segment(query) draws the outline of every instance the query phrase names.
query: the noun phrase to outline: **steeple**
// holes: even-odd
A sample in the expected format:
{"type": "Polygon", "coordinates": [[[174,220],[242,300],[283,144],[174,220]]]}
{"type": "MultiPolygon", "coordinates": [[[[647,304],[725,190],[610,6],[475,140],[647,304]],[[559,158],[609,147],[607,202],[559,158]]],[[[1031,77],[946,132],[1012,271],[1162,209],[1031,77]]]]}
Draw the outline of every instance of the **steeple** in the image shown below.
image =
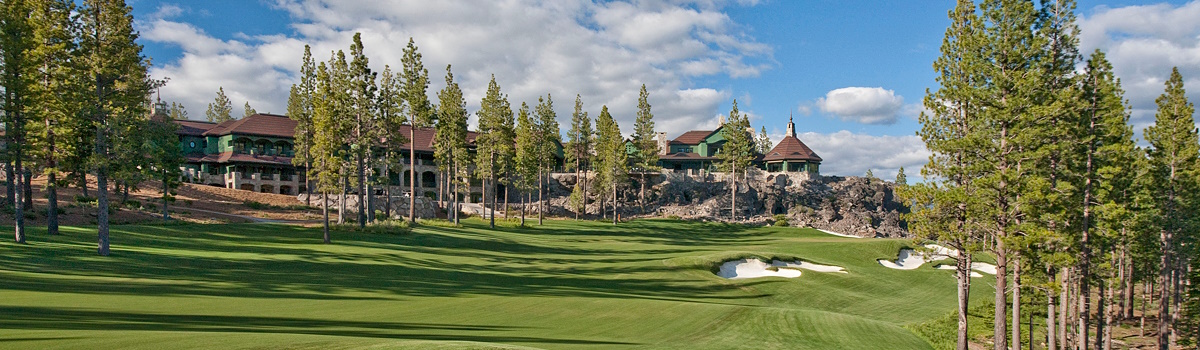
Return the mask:
{"type": "Polygon", "coordinates": [[[791,113],[789,113],[789,121],[787,125],[786,132],[786,136],[796,137],[794,123],[793,124],[793,119],[791,113]]]}

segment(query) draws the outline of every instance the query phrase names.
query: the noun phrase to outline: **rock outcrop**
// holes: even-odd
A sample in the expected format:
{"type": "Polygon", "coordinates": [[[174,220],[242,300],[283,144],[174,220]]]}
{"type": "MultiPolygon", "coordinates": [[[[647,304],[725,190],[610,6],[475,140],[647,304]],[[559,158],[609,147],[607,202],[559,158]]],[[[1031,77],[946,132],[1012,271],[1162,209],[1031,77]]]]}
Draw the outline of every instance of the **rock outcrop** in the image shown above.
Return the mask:
{"type": "MultiPolygon", "coordinates": [[[[437,218],[437,202],[423,197],[418,197],[416,200],[416,216],[420,218],[437,218]]],[[[409,211],[409,197],[394,196],[391,198],[392,218],[406,218],[409,211]]],[[[352,213],[357,213],[359,202],[357,195],[346,195],[346,211],[352,213]]],[[[384,196],[368,196],[371,202],[371,206],[377,211],[383,211],[385,204],[388,199],[384,196]]],[[[340,208],[340,195],[329,195],[330,209],[340,208]]],[[[311,202],[315,206],[320,206],[322,195],[318,194],[314,194],[311,202]]],[[[300,202],[304,202],[307,194],[301,194],[296,197],[300,202]]]]}

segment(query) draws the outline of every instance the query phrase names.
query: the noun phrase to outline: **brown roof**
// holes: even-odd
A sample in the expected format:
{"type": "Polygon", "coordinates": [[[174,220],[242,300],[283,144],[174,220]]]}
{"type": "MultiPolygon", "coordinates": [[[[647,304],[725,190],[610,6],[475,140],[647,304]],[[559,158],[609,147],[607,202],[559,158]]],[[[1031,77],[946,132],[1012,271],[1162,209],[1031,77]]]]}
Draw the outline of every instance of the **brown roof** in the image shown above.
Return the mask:
{"type": "Polygon", "coordinates": [[[294,132],[297,122],[285,116],[269,114],[255,114],[244,118],[222,122],[202,134],[205,136],[218,136],[232,134],[238,134],[288,138],[294,138],[294,132]]]}
{"type": "Polygon", "coordinates": [[[197,136],[201,136],[206,132],[218,125],[216,123],[200,121],[184,120],[174,120],[173,122],[179,126],[176,134],[182,135],[197,136]]]}
{"type": "Polygon", "coordinates": [[[292,157],[261,155],[254,155],[229,152],[222,152],[224,153],[204,155],[194,154],[186,156],[188,162],[199,163],[251,163],[281,165],[292,165],[291,161],[292,157]]]}
{"type": "Polygon", "coordinates": [[[670,144],[677,144],[696,145],[700,143],[715,131],[711,130],[694,130],[686,132],[670,142],[670,144]]]}
{"type": "Polygon", "coordinates": [[[804,160],[820,162],[823,159],[818,156],[807,146],[796,137],[791,135],[783,137],[785,138],[763,157],[763,161],[797,160],[804,160]]]}
{"type": "Polygon", "coordinates": [[[659,160],[716,160],[716,157],[705,157],[701,156],[697,153],[687,152],[679,152],[659,156],[659,160]]]}

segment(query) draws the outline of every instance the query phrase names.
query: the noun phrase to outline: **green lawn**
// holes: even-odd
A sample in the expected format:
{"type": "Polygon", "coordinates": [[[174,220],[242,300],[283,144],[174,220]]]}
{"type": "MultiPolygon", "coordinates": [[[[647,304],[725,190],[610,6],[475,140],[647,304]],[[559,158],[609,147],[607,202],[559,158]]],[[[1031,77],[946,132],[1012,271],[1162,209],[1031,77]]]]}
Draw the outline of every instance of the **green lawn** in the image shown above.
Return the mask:
{"type": "MultiPolygon", "coordinates": [[[[112,256],[96,256],[94,228],[65,228],[62,236],[50,237],[34,229],[27,245],[0,243],[0,349],[115,348],[427,349],[508,348],[581,349],[595,348],[924,349],[930,345],[904,327],[939,318],[954,310],[954,280],[950,272],[925,267],[912,271],[887,270],[874,260],[893,257],[908,241],[848,239],[799,228],[748,228],[722,224],[646,220],[620,224],[550,220],[541,228],[487,230],[481,221],[468,221],[465,228],[420,227],[407,234],[334,233],[332,245],[321,244],[319,229],[267,224],[128,226],[114,227],[112,256]],[[726,280],[713,275],[712,266],[728,258],[750,255],[798,257],[817,263],[844,266],[849,274],[806,272],[797,279],[726,280]]],[[[988,283],[975,283],[977,301],[989,298],[988,283]]]]}

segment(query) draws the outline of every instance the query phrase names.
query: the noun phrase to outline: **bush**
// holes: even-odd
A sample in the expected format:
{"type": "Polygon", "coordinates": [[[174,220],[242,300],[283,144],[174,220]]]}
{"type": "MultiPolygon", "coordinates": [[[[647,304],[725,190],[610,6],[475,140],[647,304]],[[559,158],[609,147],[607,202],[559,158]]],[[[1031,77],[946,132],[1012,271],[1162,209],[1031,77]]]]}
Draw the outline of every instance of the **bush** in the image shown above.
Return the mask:
{"type": "Polygon", "coordinates": [[[670,215],[666,217],[668,218],[667,219],[679,221],[682,221],[681,217],[677,215],[670,215]]]}
{"type": "Polygon", "coordinates": [[[785,227],[789,226],[789,224],[787,220],[787,216],[784,214],[777,214],[773,216],[773,226],[780,227],[785,227]]]}
{"type": "Polygon", "coordinates": [[[346,232],[359,232],[373,234],[402,234],[410,232],[411,228],[408,222],[403,220],[382,220],[367,224],[364,228],[359,228],[357,223],[348,223],[334,226],[336,230],[346,232]]]}
{"type": "Polygon", "coordinates": [[[134,200],[124,201],[123,206],[129,209],[139,209],[143,208],[143,206],[142,202],[134,200]]]}
{"type": "Polygon", "coordinates": [[[86,196],[80,195],[76,195],[74,199],[78,203],[84,204],[88,204],[97,202],[97,198],[95,197],[86,196]]]}

